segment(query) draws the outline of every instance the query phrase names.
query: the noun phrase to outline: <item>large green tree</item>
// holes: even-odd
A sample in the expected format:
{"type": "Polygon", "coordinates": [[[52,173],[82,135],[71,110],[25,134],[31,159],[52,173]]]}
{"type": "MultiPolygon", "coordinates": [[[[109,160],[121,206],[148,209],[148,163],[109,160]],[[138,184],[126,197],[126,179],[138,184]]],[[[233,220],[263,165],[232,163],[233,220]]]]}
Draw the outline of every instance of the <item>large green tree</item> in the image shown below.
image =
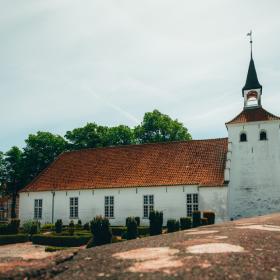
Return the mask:
{"type": "Polygon", "coordinates": [[[147,112],[144,116],[143,121],[140,125],[135,127],[134,133],[138,143],[145,143],[162,142],[171,141],[186,140],[190,140],[191,136],[186,127],[176,119],[175,120],[171,119],[168,115],[163,114],[157,110],[152,111],[154,112],[147,112]]]}
{"type": "Polygon", "coordinates": [[[0,195],[4,193],[6,184],[7,172],[6,159],[5,161],[4,153],[0,151],[0,195]]]}
{"type": "Polygon", "coordinates": [[[24,176],[24,183],[27,184],[52,162],[53,162],[56,157],[67,149],[68,144],[63,137],[47,132],[40,132],[40,131],[35,134],[30,134],[28,138],[25,141],[27,145],[23,148],[23,152],[24,176]]]}
{"type": "Polygon", "coordinates": [[[4,180],[3,184],[4,187],[3,192],[8,195],[12,196],[11,213],[11,218],[16,218],[16,200],[18,193],[18,192],[23,186],[23,168],[22,170],[23,164],[23,154],[21,150],[17,147],[13,146],[5,155],[4,174],[4,180]]]}
{"type": "Polygon", "coordinates": [[[135,138],[133,129],[130,128],[130,127],[123,125],[118,125],[120,126],[112,127],[108,128],[104,141],[104,145],[106,146],[110,146],[127,145],[135,143],[135,138]]]}
{"type": "Polygon", "coordinates": [[[88,123],[83,127],[74,129],[71,131],[67,131],[65,137],[70,143],[70,148],[76,150],[80,149],[89,148],[101,147],[105,145],[107,132],[108,132],[108,127],[104,126],[100,126],[95,123],[88,123]]]}

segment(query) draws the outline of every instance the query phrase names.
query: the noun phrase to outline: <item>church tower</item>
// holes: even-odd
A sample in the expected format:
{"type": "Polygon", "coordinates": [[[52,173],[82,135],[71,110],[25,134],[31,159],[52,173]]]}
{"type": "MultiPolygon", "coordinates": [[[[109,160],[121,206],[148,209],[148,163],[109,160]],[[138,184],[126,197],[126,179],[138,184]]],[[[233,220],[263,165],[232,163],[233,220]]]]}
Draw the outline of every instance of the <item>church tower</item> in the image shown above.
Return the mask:
{"type": "MultiPolygon", "coordinates": [[[[262,91],[262,86],[259,82],[252,54],[252,37],[250,41],[251,47],[251,53],[248,71],[245,85],[242,90],[242,95],[244,99],[244,106],[242,111],[234,118],[225,124],[228,130],[228,157],[225,175],[225,178],[228,182],[229,218],[235,219],[243,217],[247,217],[261,215],[273,212],[280,211],[280,118],[270,113],[263,108],[261,103],[262,91]]],[[[250,37],[253,33],[249,33],[250,37]]]]}

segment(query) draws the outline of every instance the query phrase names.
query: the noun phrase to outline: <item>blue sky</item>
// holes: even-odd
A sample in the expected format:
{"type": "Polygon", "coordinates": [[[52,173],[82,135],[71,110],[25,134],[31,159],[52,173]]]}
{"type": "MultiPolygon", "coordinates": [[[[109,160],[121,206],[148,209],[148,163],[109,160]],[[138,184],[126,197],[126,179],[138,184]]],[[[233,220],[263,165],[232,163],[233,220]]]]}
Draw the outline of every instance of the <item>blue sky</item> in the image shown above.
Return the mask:
{"type": "Polygon", "coordinates": [[[8,1],[0,0],[0,101],[1,107],[0,130],[0,150],[5,151],[13,145],[23,146],[28,134],[43,130],[63,135],[66,131],[93,122],[111,126],[121,124],[133,126],[140,122],[145,112],[156,109],[182,121],[195,138],[210,138],[228,136],[224,123],[241,111],[243,104],[241,89],[245,82],[249,61],[249,41],[245,34],[252,28],[254,39],[254,57],[260,83],[263,85],[263,106],[272,113],[280,115],[279,105],[280,101],[280,57],[279,22],[280,1],[240,0],[231,1],[213,0],[209,1],[123,0],[86,0],[82,1],[60,0],[8,1]]]}

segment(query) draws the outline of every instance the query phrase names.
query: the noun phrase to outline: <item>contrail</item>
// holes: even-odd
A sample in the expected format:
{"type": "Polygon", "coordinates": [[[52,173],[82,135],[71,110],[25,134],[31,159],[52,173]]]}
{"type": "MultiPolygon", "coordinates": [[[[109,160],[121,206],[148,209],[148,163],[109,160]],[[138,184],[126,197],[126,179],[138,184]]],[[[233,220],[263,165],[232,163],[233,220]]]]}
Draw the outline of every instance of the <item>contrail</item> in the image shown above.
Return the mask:
{"type": "Polygon", "coordinates": [[[106,105],[111,108],[125,116],[126,118],[132,121],[137,124],[141,123],[140,122],[135,116],[123,109],[121,107],[110,102],[109,102],[102,97],[98,94],[96,93],[91,89],[88,86],[84,85],[83,87],[90,95],[95,97],[95,98],[99,100],[106,105]]]}

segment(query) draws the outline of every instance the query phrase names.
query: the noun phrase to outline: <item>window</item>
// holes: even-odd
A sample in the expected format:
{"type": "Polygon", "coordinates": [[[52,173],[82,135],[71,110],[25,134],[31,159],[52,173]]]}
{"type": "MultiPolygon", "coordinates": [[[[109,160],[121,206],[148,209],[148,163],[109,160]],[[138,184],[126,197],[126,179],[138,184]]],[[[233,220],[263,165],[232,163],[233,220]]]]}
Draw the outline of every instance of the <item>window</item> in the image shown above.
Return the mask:
{"type": "Polygon", "coordinates": [[[154,195],[144,195],[143,198],[143,218],[149,218],[150,212],[154,210],[154,195]]]}
{"type": "Polygon", "coordinates": [[[114,218],[114,196],[105,196],[105,217],[108,218],[114,218]]]}
{"type": "Polygon", "coordinates": [[[261,131],[260,134],[260,141],[263,141],[267,140],[267,136],[266,131],[261,131]]]}
{"type": "Polygon", "coordinates": [[[187,214],[188,218],[190,216],[192,216],[193,211],[198,211],[199,207],[198,209],[198,195],[197,193],[195,194],[187,194],[186,197],[186,202],[187,214]]]}
{"type": "Polygon", "coordinates": [[[73,219],[77,219],[78,217],[78,197],[70,197],[70,218],[73,219]]]}
{"type": "Polygon", "coordinates": [[[35,199],[34,202],[34,219],[39,220],[37,219],[42,219],[42,199],[35,199]]]}
{"type": "Polygon", "coordinates": [[[246,132],[245,134],[244,132],[240,134],[240,142],[246,142],[247,141],[247,137],[246,132]]]}

